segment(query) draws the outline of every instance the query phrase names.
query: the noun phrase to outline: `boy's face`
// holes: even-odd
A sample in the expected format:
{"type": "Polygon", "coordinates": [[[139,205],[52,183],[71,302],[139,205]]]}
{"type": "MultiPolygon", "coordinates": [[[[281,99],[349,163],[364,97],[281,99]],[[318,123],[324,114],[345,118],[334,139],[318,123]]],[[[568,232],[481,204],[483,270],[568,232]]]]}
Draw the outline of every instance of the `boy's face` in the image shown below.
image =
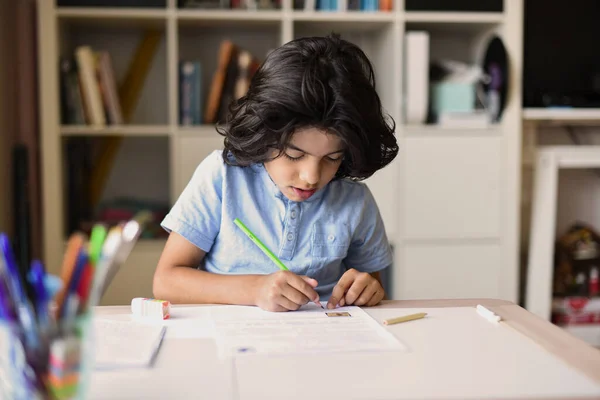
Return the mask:
{"type": "Polygon", "coordinates": [[[308,128],[296,132],[293,136],[289,145],[282,155],[273,160],[264,163],[265,167],[271,178],[285,196],[292,201],[300,202],[308,199],[318,190],[327,185],[334,177],[342,162],[344,147],[339,137],[314,128],[308,128]]]}

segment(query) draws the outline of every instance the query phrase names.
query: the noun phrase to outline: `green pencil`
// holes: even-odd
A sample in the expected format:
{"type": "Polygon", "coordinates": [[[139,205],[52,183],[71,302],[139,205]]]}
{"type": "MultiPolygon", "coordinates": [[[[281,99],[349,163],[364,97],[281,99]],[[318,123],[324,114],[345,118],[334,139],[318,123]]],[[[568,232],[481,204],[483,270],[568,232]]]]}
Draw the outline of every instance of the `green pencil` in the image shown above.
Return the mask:
{"type": "MultiPolygon", "coordinates": [[[[265,254],[282,270],[289,271],[289,270],[274,253],[267,248],[254,234],[254,233],[243,224],[239,218],[235,218],[234,222],[260,249],[265,254]]],[[[322,308],[325,308],[319,303],[318,305],[322,308]]]]}
{"type": "Polygon", "coordinates": [[[279,260],[277,256],[270,251],[247,227],[237,218],[233,221],[263,252],[265,254],[282,270],[288,271],[289,269],[279,260]]]}

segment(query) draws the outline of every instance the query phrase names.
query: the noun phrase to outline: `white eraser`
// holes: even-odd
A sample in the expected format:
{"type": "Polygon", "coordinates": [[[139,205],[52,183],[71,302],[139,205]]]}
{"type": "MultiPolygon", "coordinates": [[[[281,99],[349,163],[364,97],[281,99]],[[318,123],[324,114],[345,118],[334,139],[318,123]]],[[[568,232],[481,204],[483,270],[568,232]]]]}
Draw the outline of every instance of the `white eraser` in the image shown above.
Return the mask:
{"type": "Polygon", "coordinates": [[[131,304],[131,310],[133,315],[138,317],[142,317],[156,319],[162,319],[164,320],[170,317],[170,301],[148,298],[133,298],[131,304]]]}
{"type": "Polygon", "coordinates": [[[476,309],[479,314],[490,321],[496,323],[500,322],[501,318],[501,317],[497,315],[488,309],[481,305],[477,305],[476,309]]]}

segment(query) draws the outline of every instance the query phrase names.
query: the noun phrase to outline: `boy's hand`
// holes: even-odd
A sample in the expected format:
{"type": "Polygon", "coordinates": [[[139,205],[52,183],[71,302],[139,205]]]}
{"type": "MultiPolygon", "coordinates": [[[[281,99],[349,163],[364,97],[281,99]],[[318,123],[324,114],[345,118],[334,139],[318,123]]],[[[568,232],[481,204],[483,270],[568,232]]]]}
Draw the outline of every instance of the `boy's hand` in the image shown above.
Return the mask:
{"type": "Polygon", "coordinates": [[[333,290],[326,308],[333,309],[338,305],[373,306],[379,303],[385,297],[385,292],[378,280],[368,273],[360,272],[354,269],[348,269],[342,276],[333,290]]]}
{"type": "Polygon", "coordinates": [[[268,311],[285,311],[296,310],[301,306],[311,301],[319,301],[319,295],[314,289],[317,285],[317,280],[304,276],[300,276],[288,271],[280,271],[261,277],[256,294],[256,304],[261,308],[268,311]]]}

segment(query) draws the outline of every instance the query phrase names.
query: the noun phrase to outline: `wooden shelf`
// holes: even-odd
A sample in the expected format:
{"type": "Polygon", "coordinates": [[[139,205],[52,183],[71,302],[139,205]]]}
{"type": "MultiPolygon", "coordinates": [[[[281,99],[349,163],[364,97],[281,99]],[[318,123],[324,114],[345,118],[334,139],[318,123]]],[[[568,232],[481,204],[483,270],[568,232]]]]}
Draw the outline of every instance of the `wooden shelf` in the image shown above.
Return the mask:
{"type": "Polygon", "coordinates": [[[362,23],[379,22],[393,22],[395,18],[395,14],[392,12],[364,12],[358,11],[336,12],[314,11],[316,12],[294,11],[292,17],[293,21],[324,22],[334,22],[338,21],[343,22],[358,22],[362,23]]]}
{"type": "Polygon", "coordinates": [[[198,125],[196,126],[182,126],[178,127],[177,132],[177,136],[194,137],[209,137],[213,136],[218,135],[220,136],[216,130],[216,125],[198,125]]]}
{"type": "Polygon", "coordinates": [[[591,123],[600,122],[600,108],[525,108],[523,111],[523,120],[531,122],[562,124],[565,123],[591,123]]]}
{"type": "Polygon", "coordinates": [[[199,25],[204,26],[216,26],[221,27],[235,25],[236,28],[242,28],[246,26],[265,25],[272,25],[279,24],[283,18],[283,14],[281,10],[247,11],[225,10],[179,10],[175,13],[181,26],[195,26],[199,25]]]}
{"type": "Polygon", "coordinates": [[[487,24],[502,23],[504,19],[504,14],[497,12],[484,13],[476,12],[405,12],[405,22],[441,23],[462,24],[487,24]]]}
{"type": "Polygon", "coordinates": [[[338,12],[314,11],[316,12],[294,11],[292,15],[292,20],[299,26],[303,28],[309,28],[312,26],[324,28],[328,30],[346,31],[366,31],[378,29],[394,22],[396,15],[392,12],[364,12],[358,11],[338,12]]]}
{"type": "MultiPolygon", "coordinates": [[[[147,251],[157,252],[161,253],[166,243],[167,238],[139,238],[135,244],[131,252],[149,252],[147,251]]],[[[67,239],[63,239],[63,247],[66,248],[67,246],[67,239]]]]}
{"type": "Polygon", "coordinates": [[[169,136],[171,129],[169,126],[165,125],[111,125],[104,127],[96,127],[84,125],[63,125],[60,129],[61,136],[160,136],[169,136]]]}
{"type": "Polygon", "coordinates": [[[115,8],[100,7],[58,7],[55,12],[59,20],[75,23],[81,22],[85,22],[87,26],[124,26],[147,27],[164,25],[167,17],[167,11],[162,9],[115,8]]]}
{"type": "Polygon", "coordinates": [[[454,12],[407,12],[404,17],[408,30],[421,29],[431,31],[473,32],[484,30],[503,23],[506,16],[502,13],[476,13],[454,12]]]}
{"type": "Polygon", "coordinates": [[[462,137],[466,136],[473,137],[475,136],[480,137],[497,137],[502,135],[503,131],[502,127],[498,125],[491,125],[487,127],[449,127],[432,124],[424,125],[406,125],[400,128],[404,135],[408,137],[433,136],[451,136],[462,137]]]}

